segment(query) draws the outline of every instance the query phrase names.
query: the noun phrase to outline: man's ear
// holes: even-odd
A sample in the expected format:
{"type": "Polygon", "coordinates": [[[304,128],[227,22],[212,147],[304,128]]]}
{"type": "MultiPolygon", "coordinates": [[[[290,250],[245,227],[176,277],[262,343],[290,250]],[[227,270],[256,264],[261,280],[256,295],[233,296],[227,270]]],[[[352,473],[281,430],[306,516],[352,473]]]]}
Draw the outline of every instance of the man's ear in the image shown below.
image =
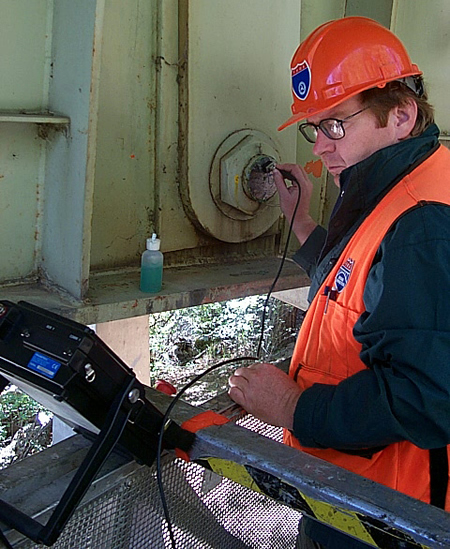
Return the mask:
{"type": "Polygon", "coordinates": [[[409,137],[415,125],[418,111],[417,104],[413,99],[409,99],[404,105],[396,107],[391,111],[391,115],[393,116],[394,126],[398,140],[402,140],[409,137]]]}

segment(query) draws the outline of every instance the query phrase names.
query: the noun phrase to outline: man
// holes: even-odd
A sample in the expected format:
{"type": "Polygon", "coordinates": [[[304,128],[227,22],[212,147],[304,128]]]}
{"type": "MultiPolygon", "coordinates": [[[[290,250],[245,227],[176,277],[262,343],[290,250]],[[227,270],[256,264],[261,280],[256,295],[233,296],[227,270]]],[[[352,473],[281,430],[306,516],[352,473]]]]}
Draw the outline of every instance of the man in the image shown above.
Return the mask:
{"type": "MultiPolygon", "coordinates": [[[[388,30],[368,18],[350,17],[321,25],[299,47],[292,58],[293,115],[280,129],[297,122],[304,137],[314,143],[313,153],[319,156],[341,190],[327,229],[317,226],[308,213],[312,186],[302,168],[288,163],[278,167],[291,173],[301,188],[301,202],[292,227],[302,247],[294,258],[311,275],[310,305],[301,328],[288,376],[271,364],[261,363],[238,369],[230,379],[230,396],[249,412],[271,424],[285,427],[285,443],[421,500],[450,510],[448,459],[450,436],[450,275],[450,152],[438,143],[438,132],[417,65],[412,64],[402,43],[388,30]]],[[[360,547],[365,545],[348,539],[344,542],[334,530],[308,519],[303,521],[301,547],[360,547]]],[[[299,190],[297,184],[288,188],[278,169],[274,172],[283,212],[291,220],[299,190]]]]}

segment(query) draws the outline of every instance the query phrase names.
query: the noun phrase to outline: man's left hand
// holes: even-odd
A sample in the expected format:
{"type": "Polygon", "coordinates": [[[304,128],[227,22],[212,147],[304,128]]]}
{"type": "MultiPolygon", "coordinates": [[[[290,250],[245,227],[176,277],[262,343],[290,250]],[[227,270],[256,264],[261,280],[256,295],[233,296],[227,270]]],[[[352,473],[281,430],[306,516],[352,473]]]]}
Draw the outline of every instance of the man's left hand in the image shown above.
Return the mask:
{"type": "Polygon", "coordinates": [[[294,413],[301,390],[295,381],[273,364],[265,363],[256,363],[248,367],[237,369],[229,380],[229,396],[249,413],[269,424],[292,429],[294,413]]]}

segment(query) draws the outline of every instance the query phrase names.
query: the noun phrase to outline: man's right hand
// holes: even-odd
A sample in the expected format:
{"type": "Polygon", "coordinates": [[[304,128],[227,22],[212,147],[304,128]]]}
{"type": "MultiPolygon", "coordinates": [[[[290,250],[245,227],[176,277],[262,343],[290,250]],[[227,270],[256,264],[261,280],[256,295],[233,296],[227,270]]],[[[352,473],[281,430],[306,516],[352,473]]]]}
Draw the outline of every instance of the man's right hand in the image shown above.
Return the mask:
{"type": "Polygon", "coordinates": [[[273,170],[274,179],[278,192],[280,200],[280,207],[288,222],[291,223],[298,197],[299,188],[301,192],[300,202],[298,207],[293,225],[293,231],[301,245],[306,241],[317,225],[309,213],[310,204],[313,186],[305,171],[301,166],[294,164],[280,164],[273,170]],[[287,187],[285,179],[279,170],[282,170],[291,174],[294,181],[291,186],[287,187]]]}

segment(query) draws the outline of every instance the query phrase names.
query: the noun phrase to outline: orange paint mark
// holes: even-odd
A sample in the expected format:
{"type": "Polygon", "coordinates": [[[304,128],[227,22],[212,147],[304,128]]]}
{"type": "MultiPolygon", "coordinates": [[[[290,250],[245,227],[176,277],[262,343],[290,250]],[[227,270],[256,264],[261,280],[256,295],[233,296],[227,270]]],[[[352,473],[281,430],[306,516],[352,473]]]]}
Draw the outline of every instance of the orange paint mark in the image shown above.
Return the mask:
{"type": "Polygon", "coordinates": [[[322,159],[319,159],[315,161],[310,161],[305,164],[304,168],[306,172],[306,173],[311,174],[315,177],[317,178],[321,177],[323,169],[323,164],[321,160],[322,159]]]}

